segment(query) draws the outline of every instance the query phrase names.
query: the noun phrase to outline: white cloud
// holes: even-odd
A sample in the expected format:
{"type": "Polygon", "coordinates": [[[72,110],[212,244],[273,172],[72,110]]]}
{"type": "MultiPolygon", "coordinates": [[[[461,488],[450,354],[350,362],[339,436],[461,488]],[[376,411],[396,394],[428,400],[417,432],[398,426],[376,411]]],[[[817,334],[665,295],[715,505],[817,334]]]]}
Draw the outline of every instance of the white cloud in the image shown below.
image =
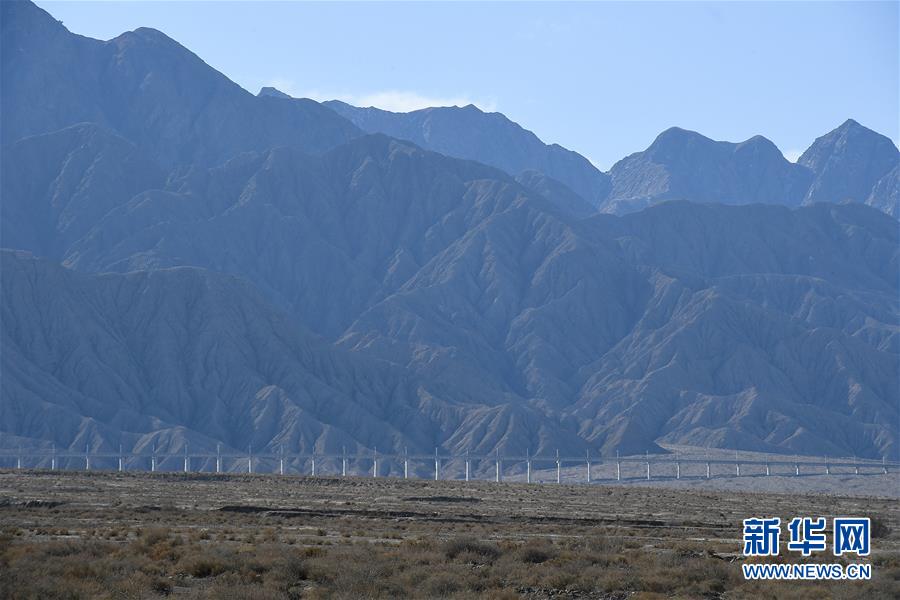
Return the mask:
{"type": "Polygon", "coordinates": [[[783,154],[786,159],[792,163],[796,163],[799,158],[802,154],[802,150],[791,149],[784,152],[783,154]]]}
{"type": "Polygon", "coordinates": [[[486,111],[496,111],[496,102],[492,100],[486,101],[465,96],[443,97],[423,95],[413,91],[389,90],[351,97],[350,103],[360,106],[372,106],[396,112],[406,112],[434,106],[464,106],[473,104],[486,111]]]}
{"type": "Polygon", "coordinates": [[[340,100],[356,106],[365,107],[373,106],[382,109],[395,112],[407,112],[429,107],[444,106],[464,106],[471,104],[478,106],[481,110],[491,112],[496,110],[496,100],[492,98],[476,98],[463,94],[452,96],[434,96],[407,90],[386,90],[363,93],[352,93],[313,89],[301,89],[288,79],[274,79],[264,85],[274,87],[294,97],[303,98],[309,98],[317,101],[334,100],[340,100]]]}

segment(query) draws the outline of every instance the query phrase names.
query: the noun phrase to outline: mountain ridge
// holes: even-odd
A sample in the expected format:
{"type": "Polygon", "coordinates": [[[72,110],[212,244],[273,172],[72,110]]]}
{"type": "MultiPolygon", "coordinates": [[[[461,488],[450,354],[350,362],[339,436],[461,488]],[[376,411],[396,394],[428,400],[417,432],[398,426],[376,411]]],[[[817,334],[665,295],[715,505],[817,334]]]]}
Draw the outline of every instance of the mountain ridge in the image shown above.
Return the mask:
{"type": "Polygon", "coordinates": [[[475,106],[426,108],[408,113],[395,113],[375,108],[358,108],[343,102],[334,100],[323,103],[369,133],[379,132],[412,142],[422,147],[454,157],[474,160],[497,167],[514,176],[530,170],[540,171],[566,185],[591,204],[598,205],[608,191],[608,177],[582,156],[557,144],[544,144],[537,136],[501,114],[483,112],[475,106]]]}
{"type": "Polygon", "coordinates": [[[892,454],[896,444],[878,420],[858,429],[859,441],[836,444],[828,427],[782,407],[805,397],[804,385],[825,399],[835,421],[847,410],[842,391],[855,380],[865,415],[890,414],[892,391],[882,386],[897,363],[897,231],[891,218],[865,206],[821,204],[793,210],[771,205],[728,206],[666,203],[623,217],[600,215],[583,220],[530,192],[500,170],[435,154],[384,136],[366,136],[318,157],[284,147],[171,181],[168,189],[141,193],[114,209],[62,255],[67,264],[84,272],[131,271],[190,265],[238,275],[256,287],[270,303],[333,342],[340,351],[379,360],[428,385],[429,397],[441,397],[445,411],[464,409],[471,431],[455,430],[450,439],[490,451],[500,438],[472,436],[506,422],[510,410],[546,428],[541,440],[521,436],[501,447],[504,452],[578,444],[598,448],[605,454],[656,449],[654,440],[735,443],[743,448],[892,454]],[[725,421],[709,432],[669,412],[716,402],[733,397],[790,432],[806,430],[802,439],[725,421]],[[703,331],[716,332],[716,357],[731,357],[719,368],[701,355],[703,331]],[[844,366],[826,366],[829,344],[848,348],[864,362],[844,356],[844,366]],[[669,366],[675,377],[657,367],[633,370],[656,356],[683,356],[669,366]],[[833,387],[812,385],[808,374],[819,369],[832,372],[833,387]],[[797,294],[802,299],[780,307],[774,300],[797,294]],[[723,368],[733,373],[728,380],[709,376],[723,368]],[[648,423],[641,410],[662,416],[648,423]],[[768,327],[769,341],[756,333],[768,327]]]}
{"type": "MultiPolygon", "coordinates": [[[[900,161],[898,150],[890,140],[850,119],[812,144],[797,163],[788,162],[774,143],[760,134],[740,142],[715,141],[699,133],[678,127],[672,127],[662,132],[646,150],[632,154],[618,161],[601,179],[587,167],[581,175],[571,170],[556,171],[546,161],[533,155],[514,162],[498,158],[485,150],[482,136],[509,137],[509,133],[493,133],[491,117],[499,113],[484,113],[474,106],[425,108],[407,113],[396,113],[372,107],[360,108],[333,99],[324,103],[368,132],[381,132],[451,156],[477,160],[498,167],[515,176],[531,171],[541,172],[562,184],[603,212],[622,214],[639,210],[662,201],[681,199],[731,204],[768,203],[796,206],[818,202],[854,201],[873,205],[893,216],[900,214],[891,194],[895,187],[888,171],[900,161]],[[879,160],[870,173],[862,173],[866,159],[854,159],[852,151],[847,159],[823,157],[837,145],[826,141],[836,136],[846,136],[848,130],[863,141],[857,145],[857,153],[876,156],[879,160]],[[851,191],[841,192],[846,177],[861,179],[851,191]],[[817,161],[810,159],[814,152],[824,155],[817,161]],[[584,177],[593,178],[593,183],[585,183],[584,177]],[[438,117],[442,122],[438,127],[433,123],[438,117]]],[[[537,138],[513,141],[509,138],[508,146],[532,144],[537,138]]],[[[545,146],[551,154],[558,145],[545,146]]]]}
{"type": "Polygon", "coordinates": [[[900,255],[896,220],[864,204],[814,203],[808,181],[833,192],[842,172],[862,172],[853,189],[881,208],[897,199],[895,153],[854,124],[818,144],[805,166],[788,163],[770,141],[758,136],[734,145],[673,127],[645,151],[625,158],[610,183],[582,157],[548,144],[504,117],[470,107],[423,111],[412,124],[427,145],[364,132],[334,111],[310,100],[250,95],[159,31],[140,28],[106,42],[75,36],[31,4],[3,3],[1,241],[44,258],[3,252],[0,329],[4,377],[0,381],[0,444],[51,438],[63,447],[164,446],[338,447],[496,452],[657,452],[660,443],[707,444],[738,449],[868,456],[897,455],[900,255]],[[574,186],[597,202],[594,184],[616,190],[618,206],[600,213],[574,186]],[[473,132],[489,136],[492,166],[473,159],[473,132]],[[424,146],[455,141],[464,157],[447,156],[424,146]],[[874,147],[879,167],[861,171],[874,147]],[[530,152],[506,153],[523,139],[530,152]]]}
{"type": "Polygon", "coordinates": [[[355,126],[310,99],[284,103],[253,96],[163,33],[149,28],[139,28],[105,42],[72,34],[47,13],[29,1],[2,2],[3,41],[2,98],[4,117],[2,140],[4,146],[26,136],[49,133],[80,122],[93,122],[129,139],[161,165],[168,168],[186,164],[212,166],[245,151],[266,149],[274,145],[293,144],[315,151],[330,148],[361,134],[355,126]]]}

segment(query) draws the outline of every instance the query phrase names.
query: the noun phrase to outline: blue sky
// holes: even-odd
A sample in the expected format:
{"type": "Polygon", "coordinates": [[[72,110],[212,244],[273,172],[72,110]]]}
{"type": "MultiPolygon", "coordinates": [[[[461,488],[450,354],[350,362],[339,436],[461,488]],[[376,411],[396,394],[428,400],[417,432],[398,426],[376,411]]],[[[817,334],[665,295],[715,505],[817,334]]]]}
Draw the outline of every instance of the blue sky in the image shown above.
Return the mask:
{"type": "Polygon", "coordinates": [[[37,2],[74,32],[105,40],[142,25],[162,30],[249,91],[271,84],[290,94],[318,99],[340,98],[353,103],[402,110],[438,105],[474,103],[485,110],[498,110],[543,138],[584,154],[604,170],[625,155],[646,148],[660,131],[676,124],[719,140],[739,141],[760,133],[773,140],[790,159],[849,117],[896,140],[900,139],[900,62],[898,2],[615,3],[456,3],[136,2],[41,1],[37,2]]]}

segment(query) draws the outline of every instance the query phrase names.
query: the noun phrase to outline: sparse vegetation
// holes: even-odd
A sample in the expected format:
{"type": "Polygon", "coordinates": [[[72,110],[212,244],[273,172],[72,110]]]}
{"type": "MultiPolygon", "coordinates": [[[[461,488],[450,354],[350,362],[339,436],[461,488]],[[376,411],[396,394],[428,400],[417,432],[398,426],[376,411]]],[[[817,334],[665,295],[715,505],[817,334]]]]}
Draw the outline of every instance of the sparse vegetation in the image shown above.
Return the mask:
{"type": "MultiPolygon", "coordinates": [[[[892,501],[848,501],[855,511],[866,510],[879,522],[878,554],[872,556],[875,578],[868,583],[753,583],[742,580],[735,540],[740,515],[763,505],[774,514],[800,509],[815,514],[828,502],[835,511],[845,510],[840,499],[674,493],[660,499],[660,491],[604,487],[602,496],[587,487],[546,486],[541,488],[441,482],[433,493],[478,493],[478,505],[453,502],[423,508],[400,493],[419,483],[397,481],[323,480],[238,477],[199,484],[143,475],[67,474],[72,492],[54,493],[50,475],[0,474],[0,495],[10,498],[0,509],[0,598],[20,599],[131,598],[444,598],[777,598],[865,597],[869,600],[897,597],[900,578],[900,540],[896,534],[899,508],[892,501]],[[64,502],[54,508],[26,504],[40,489],[64,502]],[[120,493],[118,504],[100,502],[114,481],[120,493]],[[247,496],[270,504],[268,509],[239,501],[247,496]],[[135,510],[138,503],[157,503],[153,509],[135,510]],[[181,498],[190,498],[192,508],[185,509],[181,498]],[[129,505],[127,490],[134,492],[134,505],[129,505]]],[[[429,492],[418,486],[418,499],[429,492]]]]}
{"type": "Polygon", "coordinates": [[[541,544],[529,543],[522,548],[519,553],[519,557],[523,562],[531,564],[541,564],[553,558],[556,554],[551,545],[545,543],[541,544]]]}
{"type": "Polygon", "coordinates": [[[448,559],[455,559],[461,556],[468,557],[473,557],[480,561],[492,561],[499,557],[501,553],[499,549],[493,544],[482,542],[469,537],[461,537],[447,541],[444,546],[444,552],[448,559]]]}

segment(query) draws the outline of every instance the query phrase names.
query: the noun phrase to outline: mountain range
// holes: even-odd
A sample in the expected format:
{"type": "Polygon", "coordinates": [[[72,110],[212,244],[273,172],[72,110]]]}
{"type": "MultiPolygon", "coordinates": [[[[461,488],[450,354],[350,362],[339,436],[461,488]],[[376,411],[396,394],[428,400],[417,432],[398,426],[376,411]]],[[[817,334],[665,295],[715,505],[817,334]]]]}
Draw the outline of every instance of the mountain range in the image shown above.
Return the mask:
{"type": "Polygon", "coordinates": [[[161,32],[142,28],[105,42],[74,35],[29,1],[2,2],[0,229],[2,268],[0,445],[53,442],[62,447],[213,448],[367,449],[429,451],[620,453],[658,451],[660,442],[827,455],[898,456],[900,341],[897,200],[897,149],[890,140],[851,121],[816,141],[795,165],[760,136],[735,145],[676,128],[663,132],[646,151],[626,157],[605,174],[576,153],[544,142],[503,116],[468,106],[399,113],[291,98],[270,88],[253,97],[161,32]]]}
{"type": "MultiPolygon", "coordinates": [[[[675,127],[662,132],[647,150],[633,154],[617,162],[607,174],[600,171],[585,158],[556,144],[546,145],[533,134],[499,113],[485,113],[474,106],[429,108],[407,113],[395,113],[371,107],[359,108],[336,100],[324,103],[365,131],[389,135],[447,155],[482,162],[517,176],[523,172],[536,171],[566,187],[603,213],[626,214],[670,199],[731,204],[768,203],[794,207],[819,202],[862,202],[900,218],[896,192],[900,153],[891,140],[850,119],[831,132],[817,139],[795,164],[787,161],[772,141],[758,135],[740,143],[714,141],[698,133],[675,127]]],[[[272,87],[263,89],[261,96],[290,98],[272,87]]]]}

